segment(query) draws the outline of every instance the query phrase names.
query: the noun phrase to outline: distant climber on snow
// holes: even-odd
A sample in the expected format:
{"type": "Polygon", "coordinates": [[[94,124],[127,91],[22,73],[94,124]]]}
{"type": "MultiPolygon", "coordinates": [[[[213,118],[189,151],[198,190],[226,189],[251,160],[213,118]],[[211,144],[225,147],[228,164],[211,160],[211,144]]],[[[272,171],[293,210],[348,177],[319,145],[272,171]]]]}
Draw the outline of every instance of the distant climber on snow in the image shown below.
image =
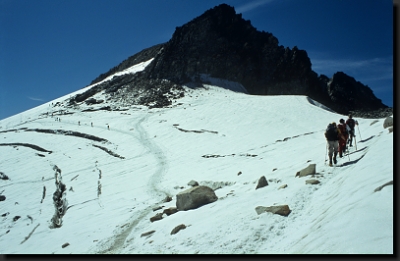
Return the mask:
{"type": "Polygon", "coordinates": [[[324,135],[327,140],[328,153],[329,157],[329,166],[332,166],[332,159],[334,164],[338,163],[337,162],[336,157],[337,157],[339,144],[338,142],[339,138],[339,131],[337,126],[335,122],[333,122],[328,125],[324,135]]]}
{"type": "Polygon", "coordinates": [[[349,140],[348,142],[350,147],[352,147],[352,142],[354,136],[355,139],[355,129],[354,131],[355,125],[358,125],[358,122],[352,118],[352,114],[349,114],[347,121],[346,119],[346,124],[348,125],[350,129],[349,134],[349,140]]]}
{"type": "Polygon", "coordinates": [[[339,157],[342,158],[344,153],[346,149],[347,140],[349,135],[348,132],[347,124],[345,123],[344,119],[340,119],[338,127],[339,133],[339,147],[338,151],[339,153],[339,157]]]}

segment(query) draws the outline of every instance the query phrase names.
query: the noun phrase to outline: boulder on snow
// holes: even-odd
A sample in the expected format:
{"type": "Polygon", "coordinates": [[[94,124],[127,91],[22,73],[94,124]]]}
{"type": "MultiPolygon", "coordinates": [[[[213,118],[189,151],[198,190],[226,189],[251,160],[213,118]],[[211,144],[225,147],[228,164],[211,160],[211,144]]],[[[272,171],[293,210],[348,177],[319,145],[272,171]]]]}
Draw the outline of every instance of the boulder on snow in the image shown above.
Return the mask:
{"type": "Polygon", "coordinates": [[[168,195],[168,197],[167,195],[163,201],[164,203],[172,201],[172,197],[168,195]]]}
{"type": "Polygon", "coordinates": [[[309,175],[316,174],[316,164],[310,164],[309,166],[300,171],[296,173],[295,177],[299,176],[300,177],[301,177],[309,175]]]}
{"type": "Polygon", "coordinates": [[[383,127],[385,128],[392,127],[393,125],[393,119],[392,117],[388,117],[384,120],[383,127]]]}
{"type": "Polygon", "coordinates": [[[196,181],[192,180],[187,184],[192,187],[199,186],[199,183],[196,181]]]}
{"type": "Polygon", "coordinates": [[[157,206],[151,209],[154,211],[157,211],[163,208],[165,206],[157,206]]]}
{"type": "Polygon", "coordinates": [[[315,185],[313,184],[318,184],[321,182],[319,180],[315,179],[312,179],[304,181],[307,183],[305,184],[310,184],[315,185]]]}
{"type": "Polygon", "coordinates": [[[258,183],[256,187],[256,189],[264,187],[268,185],[268,183],[265,177],[266,176],[262,176],[258,181],[258,183]]]}
{"type": "Polygon", "coordinates": [[[283,189],[287,187],[287,184],[285,184],[281,186],[277,189],[283,189]]]}
{"type": "Polygon", "coordinates": [[[176,227],[171,231],[171,235],[178,233],[179,231],[186,228],[187,227],[183,224],[181,224],[176,227]]]}
{"type": "Polygon", "coordinates": [[[175,207],[169,207],[171,208],[164,209],[163,214],[166,214],[168,216],[178,212],[178,209],[175,207]]]}
{"type": "Polygon", "coordinates": [[[152,230],[141,234],[141,237],[149,236],[153,234],[155,231],[156,230],[152,230]]]}
{"type": "Polygon", "coordinates": [[[261,213],[269,212],[283,216],[287,216],[289,215],[291,211],[288,205],[280,205],[276,206],[272,206],[268,207],[259,206],[255,209],[258,215],[263,214],[261,213]]]}
{"type": "Polygon", "coordinates": [[[202,206],[216,201],[218,198],[210,187],[204,186],[195,186],[179,193],[175,196],[177,197],[176,206],[178,210],[186,210],[195,209],[202,206]]]}
{"type": "Polygon", "coordinates": [[[5,201],[6,197],[7,196],[1,195],[0,196],[0,201],[5,201]]]}
{"type": "Polygon", "coordinates": [[[157,213],[156,215],[150,218],[151,223],[152,222],[157,221],[162,219],[163,213],[157,213]]]}

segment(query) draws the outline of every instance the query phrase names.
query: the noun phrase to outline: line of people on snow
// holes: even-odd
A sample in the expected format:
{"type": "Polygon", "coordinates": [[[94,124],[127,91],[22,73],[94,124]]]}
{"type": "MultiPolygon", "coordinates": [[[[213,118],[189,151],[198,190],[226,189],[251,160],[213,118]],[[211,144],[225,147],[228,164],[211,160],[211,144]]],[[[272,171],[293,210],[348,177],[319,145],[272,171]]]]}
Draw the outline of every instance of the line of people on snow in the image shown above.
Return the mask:
{"type": "Polygon", "coordinates": [[[338,126],[335,122],[330,123],[327,128],[325,132],[325,136],[327,140],[328,153],[329,159],[329,166],[332,166],[332,163],[337,165],[337,153],[341,159],[347,148],[347,143],[352,148],[353,137],[355,141],[355,127],[359,123],[353,119],[351,113],[345,123],[344,119],[340,119],[338,126]]]}

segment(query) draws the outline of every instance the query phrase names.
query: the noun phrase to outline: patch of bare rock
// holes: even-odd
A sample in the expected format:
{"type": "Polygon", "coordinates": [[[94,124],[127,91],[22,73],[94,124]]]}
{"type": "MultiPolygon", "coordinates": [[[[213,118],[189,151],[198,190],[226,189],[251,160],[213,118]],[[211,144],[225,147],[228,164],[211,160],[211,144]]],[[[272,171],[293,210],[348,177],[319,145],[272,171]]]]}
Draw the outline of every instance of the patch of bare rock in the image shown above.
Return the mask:
{"type": "Polygon", "coordinates": [[[277,214],[283,216],[287,216],[289,215],[291,211],[288,205],[280,205],[278,206],[272,206],[268,207],[260,206],[256,207],[255,209],[258,215],[263,214],[261,213],[269,212],[275,214],[277,214]]]}

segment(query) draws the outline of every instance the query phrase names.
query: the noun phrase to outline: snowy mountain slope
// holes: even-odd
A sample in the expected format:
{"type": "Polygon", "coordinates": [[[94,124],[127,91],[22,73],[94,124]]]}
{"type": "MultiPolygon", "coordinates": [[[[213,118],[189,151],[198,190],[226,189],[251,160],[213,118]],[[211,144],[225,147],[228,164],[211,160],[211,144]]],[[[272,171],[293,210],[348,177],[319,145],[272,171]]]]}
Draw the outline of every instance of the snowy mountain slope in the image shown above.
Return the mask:
{"type": "Polygon", "coordinates": [[[393,253],[393,186],[385,186],[381,191],[373,192],[376,188],[393,179],[393,134],[382,128],[383,120],[359,119],[361,135],[357,135],[357,151],[353,146],[349,155],[339,160],[338,167],[325,166],[326,143],[323,133],[327,124],[345,117],[325,109],[305,96],[256,96],[235,92],[206,84],[203,88],[186,88],[186,95],[168,107],[160,109],[149,109],[143,106],[133,106],[125,111],[103,111],[81,112],[89,106],[82,104],[76,108],[66,108],[63,102],[69,95],[20,114],[0,121],[0,171],[10,179],[0,180],[0,193],[7,198],[0,202],[0,252],[4,254],[13,253],[202,253],[393,253]],[[175,206],[177,193],[188,188],[191,180],[212,187],[219,199],[215,202],[194,210],[180,211],[153,223],[149,219],[164,209],[175,206]],[[61,227],[52,229],[51,220],[55,212],[52,195],[56,190],[55,180],[56,170],[55,166],[61,170],[62,181],[65,185],[68,204],[61,227]],[[287,204],[292,211],[287,217],[266,213],[257,216],[255,207],[287,204]],[[316,164],[318,185],[305,184],[310,177],[295,177],[296,173],[312,163],[316,164]],[[256,182],[263,175],[270,185],[256,190],[256,182]],[[186,228],[171,236],[171,230],[182,223],[186,228]],[[166,202],[169,195],[173,201],[166,202]],[[157,206],[163,209],[153,211],[157,206]]]}

